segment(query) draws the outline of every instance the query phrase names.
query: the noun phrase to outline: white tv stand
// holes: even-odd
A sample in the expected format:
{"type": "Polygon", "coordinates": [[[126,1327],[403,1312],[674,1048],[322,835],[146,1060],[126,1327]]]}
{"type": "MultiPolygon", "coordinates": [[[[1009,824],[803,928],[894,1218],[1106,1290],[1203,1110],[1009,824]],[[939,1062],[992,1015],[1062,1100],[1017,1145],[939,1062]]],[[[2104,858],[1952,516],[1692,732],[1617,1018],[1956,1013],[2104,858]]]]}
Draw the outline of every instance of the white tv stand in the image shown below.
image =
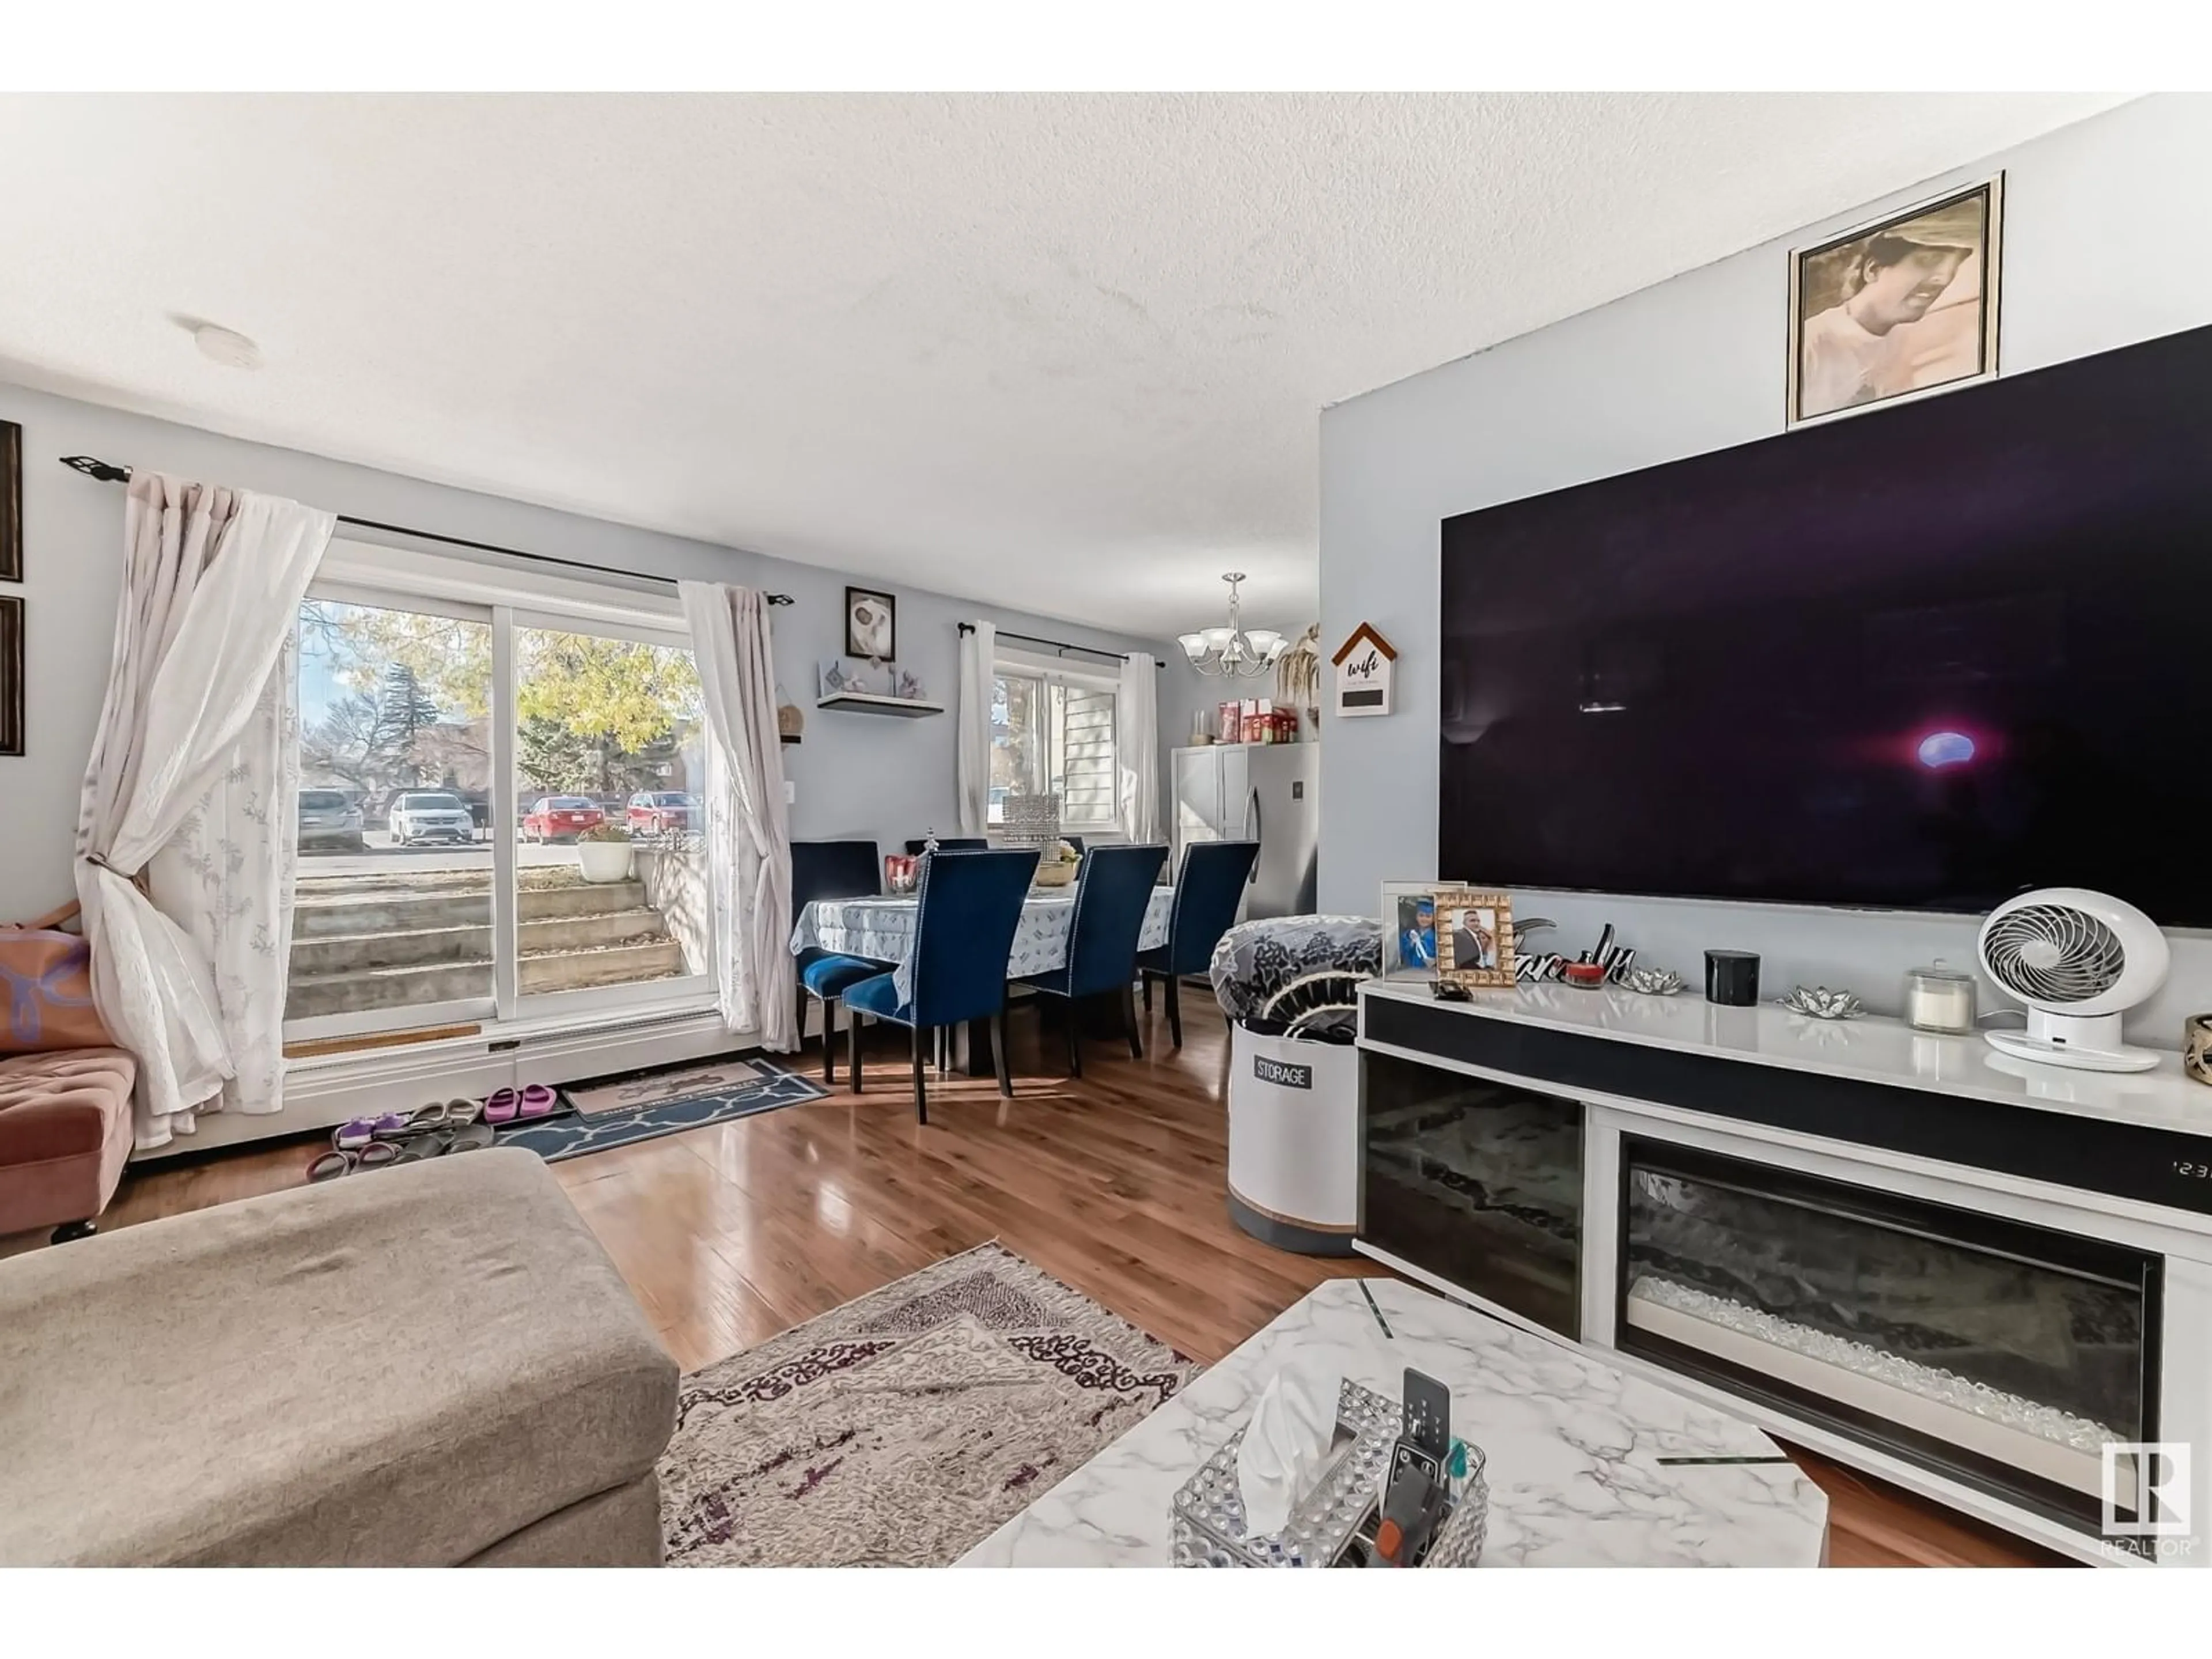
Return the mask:
{"type": "MultiPolygon", "coordinates": [[[[2124,1076],[2069,1072],[2001,1056],[1975,1037],[1926,1036],[1891,1018],[1820,1023],[1772,1008],[1721,1009],[1687,994],[1666,999],[1551,984],[1476,994],[1468,1003],[1437,1001],[1426,986],[1371,983],[1362,990],[1361,1051],[1531,1092],[1581,1110],[1582,1182],[1572,1318],[1541,1322],[1367,1237],[1388,1231],[1364,1210],[1358,1249],[1413,1278],[1514,1324],[1722,1403],[1771,1431],[2078,1559],[2116,1565],[2212,1565],[2212,1090],[2189,1081],[2171,1054],[2152,1072],[2124,1076]],[[2145,1390],[2154,1408],[2154,1439],[2194,1449],[2186,1485],[2190,1530],[2122,1547],[1837,1425],[1623,1349],[1624,1138],[1755,1164],[1764,1170],[1972,1213],[1994,1229],[2017,1223],[2154,1258],[2145,1390]]],[[[1862,1408],[1910,1419],[1915,1401],[1866,1386],[1862,1408]]]]}

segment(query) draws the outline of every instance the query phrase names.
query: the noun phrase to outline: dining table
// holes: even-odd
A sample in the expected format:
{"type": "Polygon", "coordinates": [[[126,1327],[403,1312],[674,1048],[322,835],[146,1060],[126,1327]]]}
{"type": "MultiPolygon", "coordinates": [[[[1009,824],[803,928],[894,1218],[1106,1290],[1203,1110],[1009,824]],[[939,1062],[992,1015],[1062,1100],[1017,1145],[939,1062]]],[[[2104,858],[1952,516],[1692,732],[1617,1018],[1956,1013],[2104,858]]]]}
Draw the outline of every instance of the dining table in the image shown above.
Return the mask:
{"type": "MultiPolygon", "coordinates": [[[[881,963],[894,974],[894,986],[902,1004],[913,995],[911,957],[919,910],[918,895],[881,895],[810,901],[799,913],[790,942],[794,956],[816,949],[881,963]]],[[[1065,965],[1074,919],[1075,888],[1032,887],[1024,902],[1008,957],[1006,975],[1009,981],[1053,970],[1065,965]]],[[[1163,884],[1152,891],[1138,939],[1139,951],[1154,949],[1167,943],[1175,889],[1163,884]]],[[[967,1058],[971,1052],[988,1055],[988,1048],[963,1031],[953,1061],[963,1072],[975,1069],[967,1058]]]]}

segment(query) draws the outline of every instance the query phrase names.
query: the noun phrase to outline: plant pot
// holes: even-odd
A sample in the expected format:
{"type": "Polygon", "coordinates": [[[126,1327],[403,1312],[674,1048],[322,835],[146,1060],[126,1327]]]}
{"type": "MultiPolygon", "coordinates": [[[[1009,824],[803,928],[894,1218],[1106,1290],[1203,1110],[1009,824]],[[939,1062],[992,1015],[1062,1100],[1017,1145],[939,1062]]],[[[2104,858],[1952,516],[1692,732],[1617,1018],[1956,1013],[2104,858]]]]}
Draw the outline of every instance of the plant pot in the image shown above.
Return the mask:
{"type": "Polygon", "coordinates": [[[576,847],[580,873],[586,883],[610,884],[628,881],[631,872],[633,845],[627,842],[599,842],[580,841],[576,847]]]}

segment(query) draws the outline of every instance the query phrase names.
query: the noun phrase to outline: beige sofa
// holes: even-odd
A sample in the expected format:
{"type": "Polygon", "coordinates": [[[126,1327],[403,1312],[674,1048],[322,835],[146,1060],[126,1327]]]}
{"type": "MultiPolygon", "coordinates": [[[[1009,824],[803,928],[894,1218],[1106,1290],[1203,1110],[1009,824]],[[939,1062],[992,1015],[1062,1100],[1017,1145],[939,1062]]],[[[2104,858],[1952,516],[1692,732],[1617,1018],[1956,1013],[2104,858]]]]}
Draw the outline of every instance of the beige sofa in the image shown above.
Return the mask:
{"type": "Polygon", "coordinates": [[[678,1375],[617,1271],[540,1160],[520,1150],[495,1150],[381,1170],[159,1221],[0,1261],[0,1564],[658,1565],[662,1544],[654,1467],[672,1429],[678,1375]]]}

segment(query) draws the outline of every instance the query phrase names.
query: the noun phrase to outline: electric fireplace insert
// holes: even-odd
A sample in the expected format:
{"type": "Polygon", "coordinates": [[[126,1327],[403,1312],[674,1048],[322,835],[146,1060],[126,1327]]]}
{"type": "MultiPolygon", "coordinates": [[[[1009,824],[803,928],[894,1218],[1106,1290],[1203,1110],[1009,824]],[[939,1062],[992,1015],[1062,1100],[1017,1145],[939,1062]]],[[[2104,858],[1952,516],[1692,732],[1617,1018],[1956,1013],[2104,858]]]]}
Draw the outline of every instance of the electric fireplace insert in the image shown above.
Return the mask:
{"type": "MultiPolygon", "coordinates": [[[[1639,1137],[1623,1136],[1616,1346],[1832,1429],[2087,1532],[2099,1527],[2105,1443],[2155,1441],[2161,1258],[2122,1246],[1639,1137]]],[[[2137,1498],[2125,1468],[2118,1474],[2118,1511],[2132,1517],[2137,1498]]]]}

